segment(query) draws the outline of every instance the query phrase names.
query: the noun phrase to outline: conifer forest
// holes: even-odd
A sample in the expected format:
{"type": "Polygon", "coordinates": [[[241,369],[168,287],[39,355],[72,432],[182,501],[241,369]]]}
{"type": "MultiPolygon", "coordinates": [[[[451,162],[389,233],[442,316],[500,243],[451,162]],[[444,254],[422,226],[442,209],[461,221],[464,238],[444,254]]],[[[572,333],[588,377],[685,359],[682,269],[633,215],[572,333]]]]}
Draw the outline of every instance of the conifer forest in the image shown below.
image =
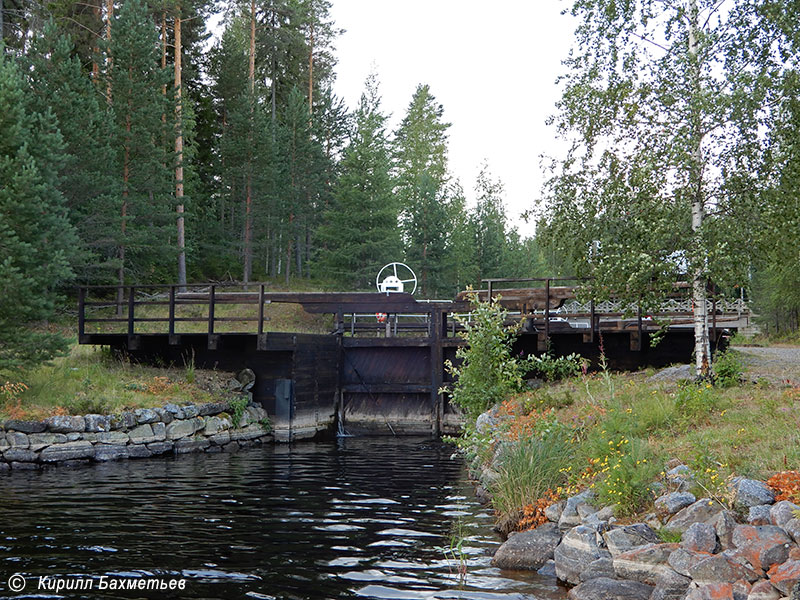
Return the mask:
{"type": "Polygon", "coordinates": [[[719,288],[745,290],[775,329],[797,328],[800,305],[800,205],[799,4],[788,0],[686,1],[682,2],[578,0],[565,8],[578,22],[572,53],[564,59],[563,100],[553,108],[553,135],[568,141],[569,152],[553,160],[546,188],[530,192],[530,216],[537,224],[535,236],[523,238],[505,213],[503,183],[484,165],[469,182],[456,179],[448,168],[448,124],[433,81],[408,90],[407,110],[395,129],[382,105],[380,72],[367,77],[358,106],[348,107],[335,93],[337,27],[328,0],[52,0],[0,0],[0,355],[5,366],[32,364],[53,355],[61,341],[19,324],[44,322],[74,299],[74,285],[220,281],[323,282],[330,290],[373,290],[378,267],[402,260],[417,270],[422,298],[447,298],[484,278],[590,275],[605,289],[632,290],[685,275],[694,282],[711,278],[719,288]],[[475,201],[467,203],[465,189],[474,190],[475,201]]]}

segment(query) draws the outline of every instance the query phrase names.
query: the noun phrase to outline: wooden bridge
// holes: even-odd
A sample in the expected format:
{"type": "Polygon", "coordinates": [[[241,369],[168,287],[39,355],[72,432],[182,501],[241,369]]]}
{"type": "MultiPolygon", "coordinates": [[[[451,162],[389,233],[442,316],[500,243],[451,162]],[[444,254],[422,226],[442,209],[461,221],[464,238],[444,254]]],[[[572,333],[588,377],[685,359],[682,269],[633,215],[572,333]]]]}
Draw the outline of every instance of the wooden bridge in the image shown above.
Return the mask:
{"type": "MultiPolygon", "coordinates": [[[[277,437],[289,440],[312,436],[338,423],[347,433],[409,434],[455,432],[460,424],[458,413],[439,391],[451,383],[444,368],[445,359],[455,360],[456,349],[465,343],[459,334],[470,317],[471,306],[463,292],[453,301],[421,301],[406,293],[291,293],[270,291],[270,283],[249,284],[210,284],[134,286],[87,286],[79,289],[78,323],[80,344],[106,345],[139,361],[182,366],[192,360],[197,367],[237,371],[246,367],[257,374],[253,394],[272,416],[277,437]]],[[[650,315],[615,304],[578,303],[574,286],[556,285],[576,280],[546,279],[486,280],[487,288],[477,292],[481,299],[500,296],[513,321],[523,321],[514,352],[540,353],[548,349],[557,356],[577,352],[590,359],[598,359],[601,340],[612,367],[632,368],[647,364],[658,365],[690,361],[693,342],[691,315],[682,304],[668,304],[662,312],[650,315]],[[648,341],[666,319],[670,323],[663,341],[654,349],[648,341]],[[540,287],[497,289],[498,283],[534,284],[540,287]]],[[[723,305],[712,302],[712,344],[718,345],[727,328],[736,328],[749,316],[744,305],[723,305]]]]}

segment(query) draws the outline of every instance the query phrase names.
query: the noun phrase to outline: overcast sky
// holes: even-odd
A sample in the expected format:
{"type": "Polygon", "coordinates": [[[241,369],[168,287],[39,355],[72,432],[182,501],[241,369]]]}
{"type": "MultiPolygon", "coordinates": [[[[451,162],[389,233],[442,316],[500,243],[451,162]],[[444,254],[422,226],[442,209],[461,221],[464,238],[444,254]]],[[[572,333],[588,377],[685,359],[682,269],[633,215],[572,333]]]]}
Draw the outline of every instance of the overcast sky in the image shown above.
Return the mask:
{"type": "Polygon", "coordinates": [[[567,3],[559,0],[498,0],[481,2],[470,0],[332,0],[331,15],[337,26],[347,30],[336,41],[338,60],[335,92],[355,109],[367,75],[374,66],[380,80],[384,111],[391,114],[391,129],[395,129],[404,115],[418,83],[427,83],[444,109],[445,120],[451,123],[449,148],[450,170],[461,182],[470,201],[474,198],[474,183],[482,162],[486,160],[494,177],[503,180],[508,217],[522,234],[531,235],[533,228],[519,219],[519,213],[531,208],[539,196],[544,176],[539,156],[554,151],[553,130],[544,124],[560,94],[555,82],[571,44],[573,27],[570,18],[559,14],[567,3]]]}

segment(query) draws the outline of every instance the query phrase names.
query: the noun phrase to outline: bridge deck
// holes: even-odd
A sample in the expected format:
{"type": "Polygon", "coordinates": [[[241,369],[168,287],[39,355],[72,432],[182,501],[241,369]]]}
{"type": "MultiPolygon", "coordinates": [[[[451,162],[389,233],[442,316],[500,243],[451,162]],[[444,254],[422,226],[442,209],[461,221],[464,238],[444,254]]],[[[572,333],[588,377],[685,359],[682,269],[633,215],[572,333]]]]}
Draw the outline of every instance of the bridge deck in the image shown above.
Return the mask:
{"type": "MultiPolygon", "coordinates": [[[[454,301],[418,301],[405,293],[301,293],[269,292],[269,284],[256,283],[243,290],[220,284],[145,286],[98,286],[79,288],[79,343],[107,345],[138,360],[180,364],[191,356],[197,366],[233,370],[249,367],[258,375],[253,397],[267,408],[279,428],[286,427],[290,439],[331,425],[337,417],[353,430],[418,433],[425,431],[436,433],[453,429],[457,418],[439,389],[449,384],[444,360],[456,360],[456,349],[465,342],[460,334],[470,319],[470,304],[462,294],[454,301]],[[304,319],[317,324],[315,333],[268,331],[275,306],[299,305],[304,319]]],[[[598,358],[601,338],[610,363],[619,368],[690,360],[692,345],[691,315],[674,303],[658,314],[645,315],[639,310],[608,304],[578,303],[574,286],[549,286],[553,280],[541,280],[545,287],[508,291],[489,288],[479,292],[485,298],[502,292],[502,302],[512,313],[509,321],[522,323],[514,352],[537,353],[548,350],[556,354],[578,352],[589,359],[598,358]],[[649,338],[668,321],[665,339],[655,349],[650,347],[649,338]]],[[[713,315],[712,342],[717,344],[725,326],[736,326],[743,317],[742,311],[714,303],[710,308],[713,315]]]]}

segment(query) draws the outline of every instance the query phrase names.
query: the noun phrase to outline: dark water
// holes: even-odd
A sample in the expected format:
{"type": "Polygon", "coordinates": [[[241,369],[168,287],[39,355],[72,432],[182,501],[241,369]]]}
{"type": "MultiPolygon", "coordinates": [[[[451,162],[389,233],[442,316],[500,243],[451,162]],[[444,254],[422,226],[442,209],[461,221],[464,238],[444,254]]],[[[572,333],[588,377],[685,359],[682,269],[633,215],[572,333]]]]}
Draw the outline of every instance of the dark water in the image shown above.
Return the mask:
{"type": "Polygon", "coordinates": [[[501,572],[488,564],[498,540],[491,530],[492,516],[476,503],[459,459],[451,459],[452,448],[429,440],[378,438],[352,438],[329,443],[268,446],[235,454],[195,455],[159,460],[134,461],[0,477],[0,598],[249,598],[312,599],[341,598],[429,599],[562,598],[563,593],[554,580],[523,572],[501,572]],[[186,579],[184,591],[100,591],[100,576],[123,581],[186,579]],[[92,590],[74,591],[38,589],[40,576],[48,575],[75,583],[91,577],[92,590]],[[452,533],[460,530],[467,580],[459,578],[459,559],[446,555],[452,533]],[[9,591],[8,578],[16,572],[26,576],[26,589],[17,595],[9,591]]]}

